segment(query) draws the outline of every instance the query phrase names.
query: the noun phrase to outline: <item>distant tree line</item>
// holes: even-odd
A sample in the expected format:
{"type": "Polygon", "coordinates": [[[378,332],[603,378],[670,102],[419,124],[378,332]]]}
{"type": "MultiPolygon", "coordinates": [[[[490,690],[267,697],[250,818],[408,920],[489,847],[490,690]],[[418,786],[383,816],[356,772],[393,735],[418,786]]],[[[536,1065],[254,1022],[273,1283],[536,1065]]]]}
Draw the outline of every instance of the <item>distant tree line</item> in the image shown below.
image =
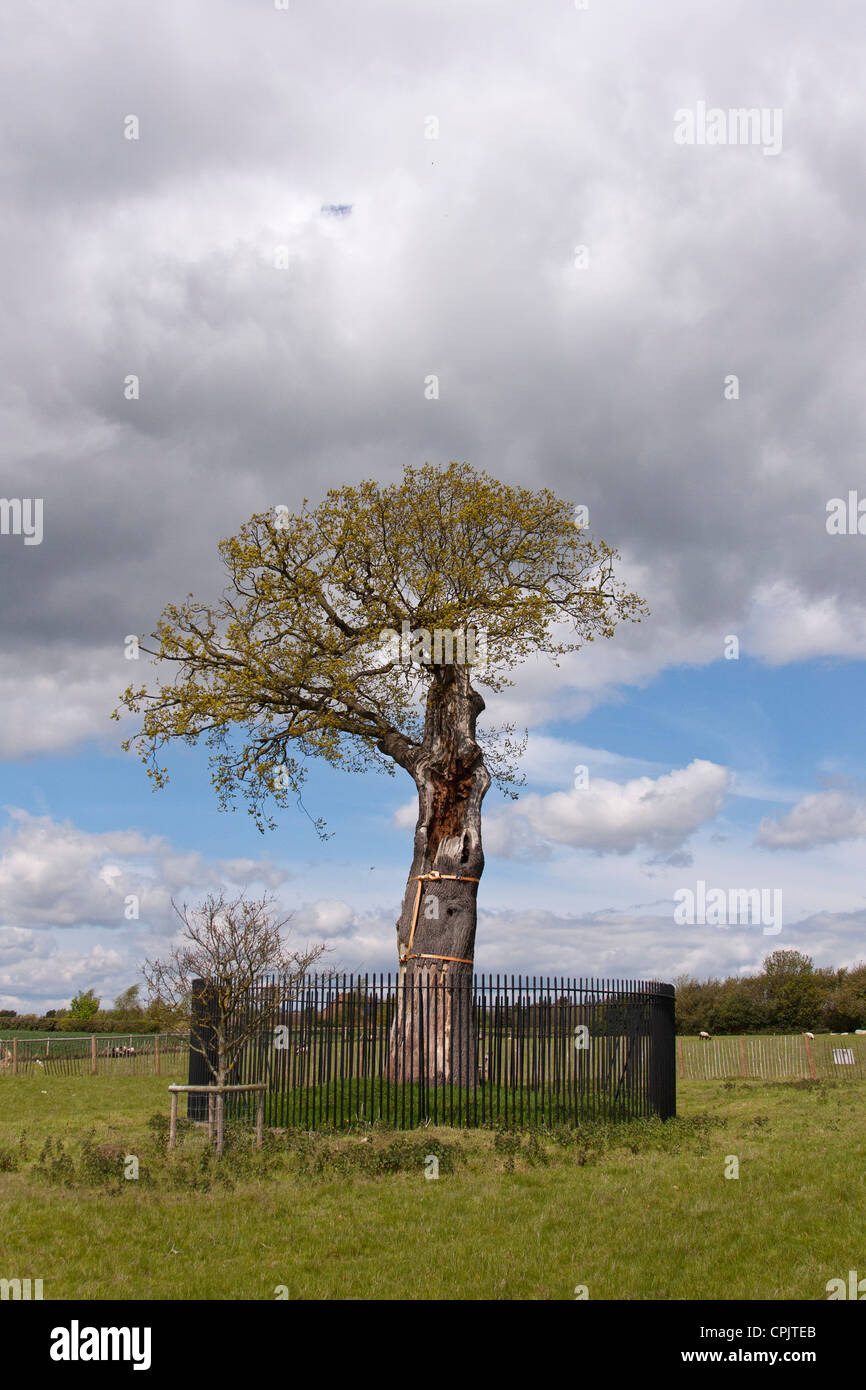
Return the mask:
{"type": "MultiPolygon", "coordinates": [[[[794,950],[778,950],[767,956],[758,975],[699,980],[683,975],[676,979],[676,1032],[691,1036],[703,1030],[716,1034],[783,1033],[807,1030],[815,1032],[845,1032],[866,1026],[866,962],[843,968],[815,968],[811,957],[794,950]]],[[[44,1015],[19,1014],[9,1009],[0,1010],[0,1032],[24,1031],[90,1033],[149,1033],[175,1031],[184,1026],[185,1012],[158,999],[143,1007],[139,1002],[140,985],[133,985],[115,999],[113,1008],[105,1010],[92,988],[73,997],[69,1008],[48,1010],[44,1015]]],[[[337,996],[324,1011],[325,1016],[341,1018],[348,1005],[359,1009],[364,1005],[363,992],[357,989],[337,996]]]]}
{"type": "Polygon", "coordinates": [[[703,1030],[716,1034],[783,1033],[803,1031],[824,1032],[848,1032],[866,1026],[866,964],[859,963],[849,968],[814,968],[812,958],[794,950],[777,950],[765,959],[760,974],[702,981],[683,975],[676,980],[676,1032],[691,1036],[703,1030]]]}
{"type": "Polygon", "coordinates": [[[140,985],[131,986],[115,999],[113,1008],[101,1009],[101,1001],[93,989],[81,991],[73,997],[68,1008],[52,1009],[43,1014],[20,1014],[10,1009],[0,1009],[0,1033],[32,1031],[109,1034],[114,1033],[153,1033],[174,1031],[179,1021],[176,1011],[157,999],[145,1008],[139,1002],[140,985]]]}

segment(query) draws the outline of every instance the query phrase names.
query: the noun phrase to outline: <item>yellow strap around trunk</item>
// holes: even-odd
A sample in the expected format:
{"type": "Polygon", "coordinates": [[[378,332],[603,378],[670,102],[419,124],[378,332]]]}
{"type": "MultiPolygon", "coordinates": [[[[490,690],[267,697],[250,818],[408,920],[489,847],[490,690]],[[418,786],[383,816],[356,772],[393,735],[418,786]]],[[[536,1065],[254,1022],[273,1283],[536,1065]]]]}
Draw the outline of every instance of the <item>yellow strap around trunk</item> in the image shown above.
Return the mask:
{"type": "Polygon", "coordinates": [[[422,885],[424,881],[445,879],[457,881],[481,882],[479,878],[470,876],[464,876],[453,874],[442,874],[435,870],[428,873],[415,876],[418,885],[417,889],[410,935],[406,953],[401,959],[401,964],[411,958],[423,958],[438,959],[463,963],[474,964],[472,960],[428,953],[411,953],[411,949],[417,924],[422,892],[422,885]]]}

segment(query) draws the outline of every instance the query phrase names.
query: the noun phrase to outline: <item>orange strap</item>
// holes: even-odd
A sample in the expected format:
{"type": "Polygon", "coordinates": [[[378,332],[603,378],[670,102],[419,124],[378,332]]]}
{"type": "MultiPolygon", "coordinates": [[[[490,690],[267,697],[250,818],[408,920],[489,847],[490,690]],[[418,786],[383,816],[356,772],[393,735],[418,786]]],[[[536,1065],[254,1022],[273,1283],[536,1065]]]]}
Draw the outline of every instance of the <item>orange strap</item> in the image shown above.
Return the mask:
{"type": "Polygon", "coordinates": [[[438,959],[473,964],[472,960],[447,956],[441,956],[428,953],[411,953],[411,949],[417,924],[421,898],[423,890],[422,885],[424,881],[445,879],[457,881],[463,881],[480,882],[480,878],[453,874],[442,874],[437,871],[432,871],[426,874],[415,876],[418,884],[414,908],[412,924],[406,954],[400,959],[402,963],[411,958],[425,958],[438,959]]]}
{"type": "Polygon", "coordinates": [[[433,954],[427,953],[413,953],[402,958],[405,960],[416,958],[428,958],[455,962],[460,963],[474,964],[473,960],[433,954]]]}

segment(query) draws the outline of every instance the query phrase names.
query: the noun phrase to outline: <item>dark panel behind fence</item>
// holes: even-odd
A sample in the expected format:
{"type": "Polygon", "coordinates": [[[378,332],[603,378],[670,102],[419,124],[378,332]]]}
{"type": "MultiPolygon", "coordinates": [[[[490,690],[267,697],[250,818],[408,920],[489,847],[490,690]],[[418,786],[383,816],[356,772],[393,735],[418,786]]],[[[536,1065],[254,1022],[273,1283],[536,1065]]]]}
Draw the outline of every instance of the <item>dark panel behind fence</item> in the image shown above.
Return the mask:
{"type": "MultiPolygon", "coordinates": [[[[211,1084],[215,1079],[208,1061],[215,1067],[217,1060],[216,1037],[213,1026],[215,1019],[214,1000],[205,980],[196,978],[192,983],[192,1005],[193,1019],[190,1037],[189,1070],[188,1085],[211,1084]]],[[[192,1094],[187,1097],[188,1118],[197,1121],[206,1121],[208,1116],[208,1099],[206,1095],[192,1094]]]]}
{"type": "MultiPolygon", "coordinates": [[[[308,976],[301,981],[270,977],[256,983],[230,1026],[246,1039],[231,1082],[267,1081],[266,1124],[278,1127],[336,1127],[381,1120],[403,1129],[424,1123],[467,1126],[494,1124],[575,1124],[590,1118],[615,1119],[654,1114],[666,1119],[676,1114],[674,986],[657,982],[421,973],[403,982],[395,975],[308,976]]],[[[193,1036],[214,1052],[212,1004],[203,982],[196,982],[197,1010],[193,1036]]],[[[202,1056],[191,1049],[190,1084],[213,1080],[202,1056]]],[[[249,1097],[237,1097],[228,1106],[237,1118],[250,1117],[249,1097]]],[[[206,1098],[189,1097],[189,1117],[206,1119],[206,1098]]]]}

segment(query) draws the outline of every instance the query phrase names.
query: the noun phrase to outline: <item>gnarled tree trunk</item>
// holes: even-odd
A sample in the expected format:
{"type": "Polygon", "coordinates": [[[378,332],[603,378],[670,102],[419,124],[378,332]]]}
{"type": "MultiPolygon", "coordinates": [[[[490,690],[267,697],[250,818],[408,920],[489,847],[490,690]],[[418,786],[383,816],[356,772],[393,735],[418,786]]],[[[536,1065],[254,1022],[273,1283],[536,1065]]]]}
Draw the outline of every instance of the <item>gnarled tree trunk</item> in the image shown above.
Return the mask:
{"type": "Polygon", "coordinates": [[[397,926],[400,975],[398,1006],[391,1036],[389,1072],[392,1080],[440,1085],[445,1082],[470,1089],[477,1084],[472,993],[477,891],[484,865],[481,836],[481,805],[491,780],[475,737],[477,717],[484,708],[483,698],[471,688],[469,668],[451,665],[436,668],[428,694],[423,742],[407,763],[418,789],[419,805],[412,865],[397,926]]]}

